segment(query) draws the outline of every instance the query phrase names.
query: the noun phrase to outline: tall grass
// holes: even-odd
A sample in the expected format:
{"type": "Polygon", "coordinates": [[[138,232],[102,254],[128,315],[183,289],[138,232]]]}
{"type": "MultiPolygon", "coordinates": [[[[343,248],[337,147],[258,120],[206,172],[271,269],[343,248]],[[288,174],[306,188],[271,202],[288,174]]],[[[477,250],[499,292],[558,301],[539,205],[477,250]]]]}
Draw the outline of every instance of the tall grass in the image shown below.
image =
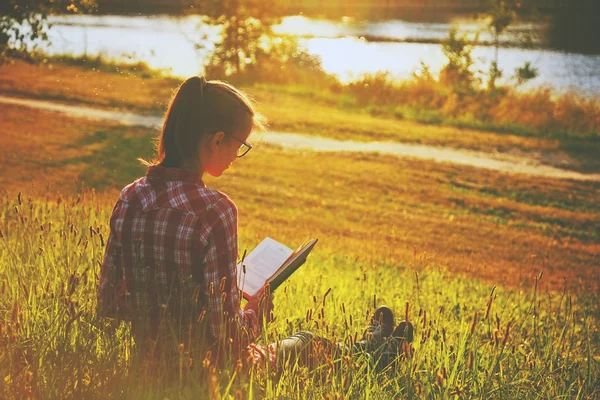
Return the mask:
{"type": "Polygon", "coordinates": [[[342,93],[355,97],[357,104],[368,109],[371,113],[392,115],[398,118],[416,119],[428,123],[441,123],[458,126],[483,129],[524,135],[565,139],[583,139],[598,140],[600,132],[600,105],[596,99],[588,98],[572,93],[558,94],[547,88],[532,89],[528,91],[520,91],[512,87],[503,87],[490,91],[486,89],[474,87],[466,90],[441,82],[430,75],[418,76],[411,80],[397,82],[392,80],[387,73],[365,74],[362,78],[336,89],[342,93]]]}
{"type": "Polygon", "coordinates": [[[276,320],[258,341],[269,342],[306,328],[331,340],[349,343],[359,336],[375,306],[385,303],[394,309],[398,319],[407,318],[416,326],[415,342],[407,357],[385,371],[376,371],[366,357],[343,354],[341,358],[325,360],[321,366],[312,370],[296,365],[284,370],[278,378],[269,370],[255,369],[245,372],[236,367],[236,359],[220,370],[201,360],[189,360],[183,345],[178,349],[182,361],[177,369],[166,375],[157,375],[155,370],[136,362],[128,325],[95,316],[95,291],[112,202],[87,191],[78,196],[41,195],[37,197],[0,195],[0,398],[220,398],[500,398],[592,398],[600,394],[598,299],[592,293],[540,292],[537,285],[529,292],[491,286],[469,278],[450,275],[415,252],[413,270],[401,265],[389,265],[375,256],[366,261],[345,255],[315,252],[310,259],[275,295],[276,320]]]}

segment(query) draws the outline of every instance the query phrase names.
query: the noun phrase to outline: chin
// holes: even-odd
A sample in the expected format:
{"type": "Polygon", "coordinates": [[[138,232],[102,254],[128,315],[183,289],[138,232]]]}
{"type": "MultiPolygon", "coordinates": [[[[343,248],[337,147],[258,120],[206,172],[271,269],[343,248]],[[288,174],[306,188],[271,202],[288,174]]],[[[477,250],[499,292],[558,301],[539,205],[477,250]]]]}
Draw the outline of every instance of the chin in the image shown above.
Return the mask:
{"type": "Polygon", "coordinates": [[[207,171],[209,174],[210,175],[214,177],[220,177],[222,175],[224,171],[207,171]]]}

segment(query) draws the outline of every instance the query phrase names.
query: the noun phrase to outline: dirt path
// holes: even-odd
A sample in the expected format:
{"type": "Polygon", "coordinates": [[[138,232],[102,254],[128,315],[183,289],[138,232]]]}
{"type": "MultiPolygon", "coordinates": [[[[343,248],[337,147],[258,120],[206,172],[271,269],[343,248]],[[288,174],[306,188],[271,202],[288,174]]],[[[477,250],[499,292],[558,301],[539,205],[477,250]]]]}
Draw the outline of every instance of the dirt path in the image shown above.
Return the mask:
{"type": "MultiPolygon", "coordinates": [[[[600,182],[600,174],[586,174],[565,170],[542,164],[536,159],[522,156],[511,155],[503,153],[491,154],[482,152],[413,144],[405,144],[394,142],[370,142],[342,141],[314,136],[290,133],[269,132],[262,135],[262,142],[281,146],[286,148],[301,149],[324,152],[374,152],[402,157],[413,157],[489,169],[503,172],[524,174],[552,178],[600,182]]],[[[62,104],[46,101],[0,96],[0,103],[29,107],[58,112],[77,118],[114,121],[126,125],[130,125],[157,128],[162,124],[162,117],[154,116],[146,116],[123,112],[103,110],[62,104]]]]}

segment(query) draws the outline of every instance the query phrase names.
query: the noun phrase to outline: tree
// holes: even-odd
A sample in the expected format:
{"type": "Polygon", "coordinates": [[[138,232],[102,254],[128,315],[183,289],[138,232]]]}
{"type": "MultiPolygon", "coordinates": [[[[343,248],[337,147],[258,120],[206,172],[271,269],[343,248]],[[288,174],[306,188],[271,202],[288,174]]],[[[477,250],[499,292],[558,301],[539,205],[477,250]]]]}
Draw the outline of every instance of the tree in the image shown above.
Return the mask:
{"type": "Polygon", "coordinates": [[[515,78],[517,82],[517,87],[531,80],[536,78],[539,74],[539,72],[537,68],[532,67],[530,62],[526,62],[523,66],[516,69],[515,72],[515,78]]]}
{"type": "MultiPolygon", "coordinates": [[[[265,38],[272,37],[272,26],[280,21],[281,15],[281,0],[211,0],[199,2],[197,9],[203,17],[203,22],[207,24],[221,27],[221,40],[215,44],[214,50],[210,58],[205,64],[205,69],[215,68],[220,69],[221,74],[229,75],[240,73],[249,65],[256,65],[261,53],[265,51],[262,47],[265,43],[265,38]]],[[[196,45],[200,48],[204,47],[203,43],[196,45]]]]}
{"type": "Polygon", "coordinates": [[[514,10],[517,5],[513,1],[499,0],[490,0],[490,8],[488,12],[489,19],[488,24],[488,28],[491,32],[493,37],[495,50],[494,60],[492,62],[489,73],[488,85],[488,89],[491,90],[495,89],[497,79],[502,78],[502,70],[500,70],[498,66],[499,50],[499,41],[500,37],[508,27],[516,18],[516,14],[514,10]]]}
{"type": "Polygon", "coordinates": [[[458,88],[471,90],[476,79],[471,69],[474,63],[472,56],[472,51],[473,47],[469,42],[465,35],[459,36],[456,28],[452,27],[449,32],[448,36],[442,43],[442,50],[444,54],[448,59],[448,63],[444,66],[440,72],[440,82],[452,85],[458,88]]]}
{"type": "Polygon", "coordinates": [[[76,13],[93,9],[95,6],[95,0],[3,0],[0,3],[0,51],[5,52],[21,53],[26,52],[30,49],[34,49],[40,44],[48,41],[48,37],[47,32],[51,26],[48,21],[48,16],[61,13],[76,13]]]}

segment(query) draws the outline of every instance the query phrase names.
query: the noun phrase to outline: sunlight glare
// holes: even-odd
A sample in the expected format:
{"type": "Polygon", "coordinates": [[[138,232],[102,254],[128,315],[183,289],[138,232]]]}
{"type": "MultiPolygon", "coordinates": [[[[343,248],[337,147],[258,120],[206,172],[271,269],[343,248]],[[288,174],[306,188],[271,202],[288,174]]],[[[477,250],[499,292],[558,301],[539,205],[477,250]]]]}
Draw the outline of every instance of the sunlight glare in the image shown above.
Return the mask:
{"type": "Polygon", "coordinates": [[[336,37],[340,36],[344,33],[342,29],[338,24],[331,21],[312,19],[307,18],[303,16],[289,16],[283,18],[281,24],[273,26],[273,31],[277,34],[286,34],[302,36],[325,37],[336,37]]]}

